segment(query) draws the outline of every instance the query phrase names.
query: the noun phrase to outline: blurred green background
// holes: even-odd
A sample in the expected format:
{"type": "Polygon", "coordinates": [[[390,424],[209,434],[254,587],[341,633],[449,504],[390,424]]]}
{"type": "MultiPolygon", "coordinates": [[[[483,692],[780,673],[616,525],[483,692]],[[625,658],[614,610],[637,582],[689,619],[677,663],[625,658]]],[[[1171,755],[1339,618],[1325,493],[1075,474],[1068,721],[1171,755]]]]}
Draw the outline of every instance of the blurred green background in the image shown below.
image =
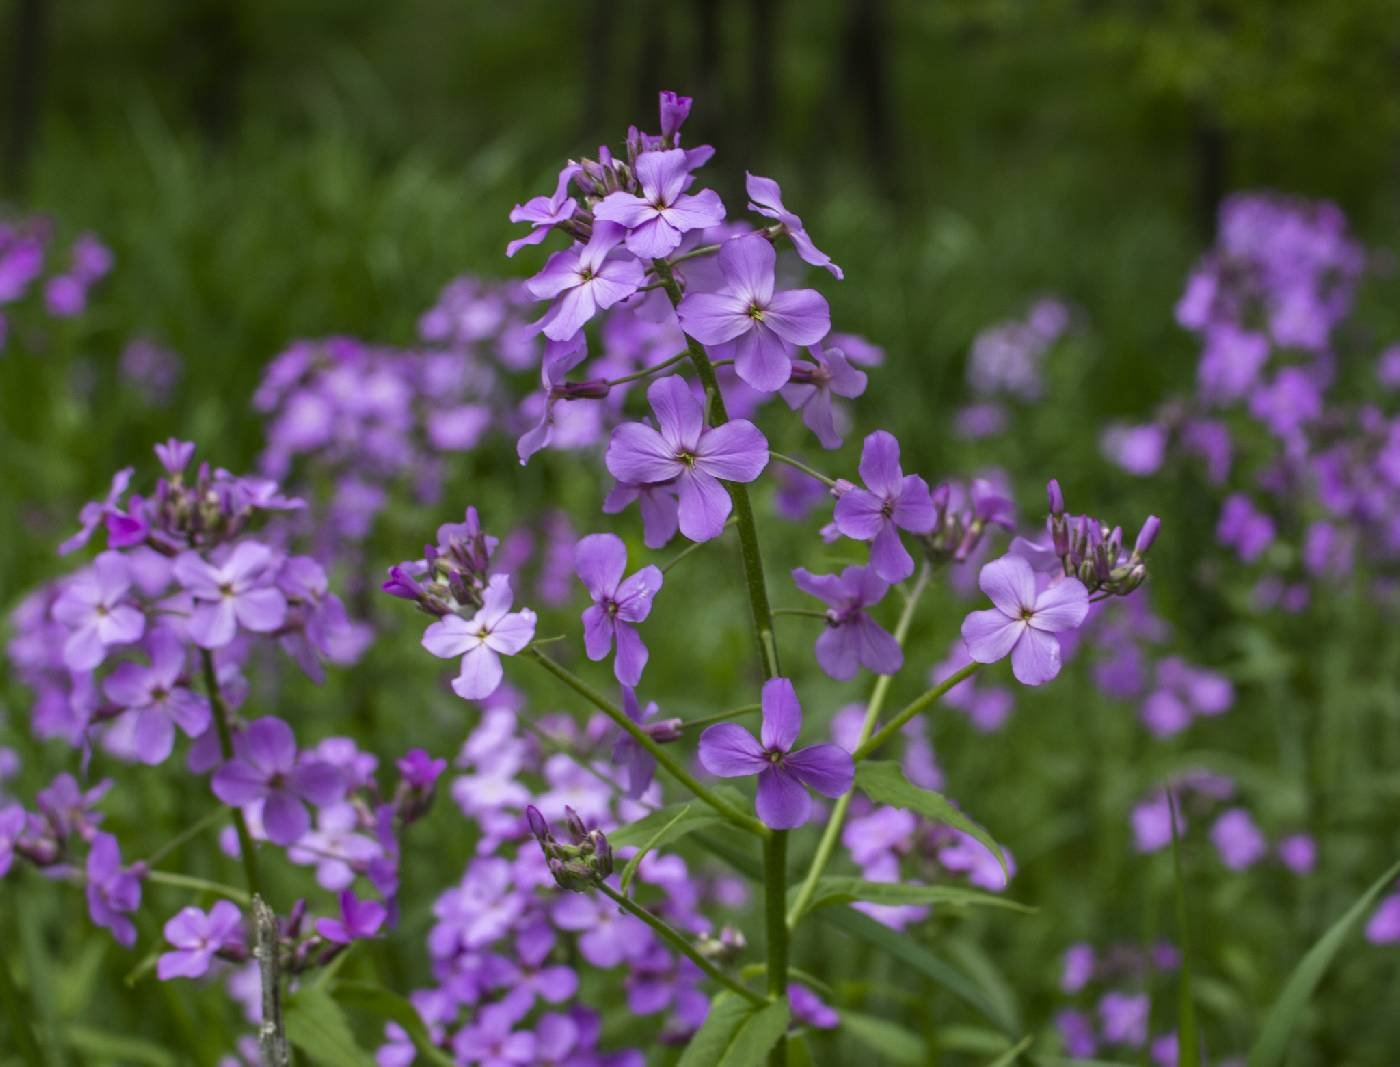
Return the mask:
{"type": "MultiPolygon", "coordinates": [[[[53,335],[53,363],[0,356],[0,601],[59,569],[51,547],[118,465],[147,462],[152,439],[189,435],[233,469],[250,468],[264,431],[247,402],[267,360],[295,337],[340,333],[408,345],[418,315],[453,275],[526,276],[534,263],[504,259],[510,206],[550,187],[562,158],[617,140],[629,122],[653,123],[656,89],[673,88],[697,98],[686,141],[719,149],[707,176],[728,202],[740,198],[744,168],[772,176],[849,280],[824,287],[838,325],[884,345],[889,359],[858,406],[860,425],[894,428],[922,471],[963,475],[987,457],[959,450],[945,421],[964,399],[963,362],[975,333],[1048,292],[1063,296],[1088,322],[1057,392],[1074,406],[1038,414],[1034,449],[1011,459],[1026,501],[1052,472],[1083,505],[1130,521],[1152,509],[1175,516],[1158,565],[1185,575],[1214,514],[1191,506],[1191,485],[1137,484],[1098,460],[1097,431],[1111,419],[1144,415],[1192,379],[1198,344],[1171,319],[1186,271],[1210,240],[1217,204],[1230,190],[1268,188],[1336,200],[1382,263],[1400,235],[1400,7],[1394,0],[1071,2],[829,0],[609,3],[318,0],[11,0],[2,9],[5,204],[51,215],[62,234],[92,229],[112,246],[118,263],[88,316],[53,335]],[[157,409],[133,401],[116,368],[121,347],[137,332],[171,347],[185,362],[173,404],[157,409]]],[[[958,726],[940,753],[981,817],[1015,843],[1028,878],[1017,891],[1057,920],[961,941],[962,965],[992,983],[1002,980],[981,954],[989,947],[1035,969],[1013,976],[1021,992],[1053,990],[1057,954],[1072,937],[1145,934],[1165,922],[1170,872],[1158,864],[1141,879],[1151,893],[1119,893],[1133,861],[1124,832],[1125,811],[1161,768],[1186,763],[1187,753],[1145,750],[1130,715],[1078,681],[1028,699],[1004,751],[958,726]]],[[[1242,762],[1228,768],[1290,813],[1305,807],[1298,784],[1355,786],[1335,808],[1356,832],[1339,882],[1304,893],[1238,878],[1199,902],[1213,1022],[1226,1048],[1245,1048],[1254,1025],[1242,1005],[1266,1001],[1298,954],[1365,882],[1397,792],[1379,774],[1393,752],[1339,726],[1317,766],[1309,762],[1305,713],[1339,724],[1361,704],[1396,711],[1383,686],[1392,664],[1339,656],[1307,672],[1311,689],[1290,689],[1279,673],[1249,694],[1276,714],[1238,729],[1235,754],[1263,752],[1267,773],[1242,762]],[[1280,914],[1297,919],[1297,941],[1275,937],[1280,914]],[[1273,912],[1253,911],[1253,893],[1268,895],[1273,912]]],[[[1266,680],[1279,662],[1276,644],[1220,626],[1226,607],[1180,579],[1161,588],[1155,604],[1204,663],[1233,662],[1237,682],[1266,680]]],[[[1383,1063],[1390,1037],[1373,968],[1360,970],[1331,996],[1313,1063],[1383,1063]],[[1353,1033],[1347,1052],[1325,1041],[1353,1033]]],[[[1382,284],[1365,291],[1360,321],[1383,340],[1400,335],[1400,308],[1382,284]]],[[[1330,621],[1360,642],[1380,622],[1335,607],[1330,621]]],[[[165,985],[162,1031],[190,1021],[165,985]]],[[[1036,1020],[1048,1014],[1051,998],[1021,1005],[1036,1020]]]]}

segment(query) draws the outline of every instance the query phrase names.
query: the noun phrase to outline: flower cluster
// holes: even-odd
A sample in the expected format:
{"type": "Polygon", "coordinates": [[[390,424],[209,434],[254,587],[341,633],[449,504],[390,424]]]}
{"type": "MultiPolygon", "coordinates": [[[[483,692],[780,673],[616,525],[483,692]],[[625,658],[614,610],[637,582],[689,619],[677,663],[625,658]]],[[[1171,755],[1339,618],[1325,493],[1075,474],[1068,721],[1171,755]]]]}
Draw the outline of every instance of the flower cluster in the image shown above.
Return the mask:
{"type": "MultiPolygon", "coordinates": [[[[41,297],[42,312],[54,319],[71,319],[83,314],[87,307],[90,289],[111,271],[114,259],[111,250],[96,236],[87,232],[75,238],[67,251],[65,267],[56,269],[45,278],[46,260],[56,250],[51,224],[41,216],[0,222],[0,309],[23,302],[42,278],[41,297]]],[[[0,310],[0,350],[4,349],[11,332],[10,313],[0,310]]]]}

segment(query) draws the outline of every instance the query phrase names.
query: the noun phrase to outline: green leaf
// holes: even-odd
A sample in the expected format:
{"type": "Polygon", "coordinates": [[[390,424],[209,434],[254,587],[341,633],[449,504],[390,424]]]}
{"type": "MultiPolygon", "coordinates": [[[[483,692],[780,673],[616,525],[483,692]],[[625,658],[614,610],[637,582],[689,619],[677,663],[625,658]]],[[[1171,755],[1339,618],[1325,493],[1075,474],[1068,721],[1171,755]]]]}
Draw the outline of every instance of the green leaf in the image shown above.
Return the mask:
{"type": "Polygon", "coordinates": [[[805,1037],[802,1033],[789,1036],[788,1045],[788,1067],[815,1067],[815,1062],[805,1037]]]}
{"type": "Polygon", "coordinates": [[[652,848],[695,831],[707,828],[725,822],[718,813],[706,805],[695,802],[684,802],[663,807],[636,821],[607,834],[610,845],[614,848],[643,845],[649,842],[652,848]],[[665,831],[665,836],[653,841],[665,831]]]}
{"type": "Polygon", "coordinates": [[[904,933],[896,931],[853,909],[847,907],[825,909],[817,916],[821,921],[837,927],[884,952],[962,999],[1009,1036],[1020,1038],[1015,1021],[1008,1016],[1004,1008],[996,1004],[961,972],[904,933]]]}
{"type": "Polygon", "coordinates": [[[375,1059],[358,1045],[344,1013],[332,997],[323,990],[307,988],[292,994],[285,1002],[284,1020],[288,1039],[312,1060],[327,1067],[375,1067],[375,1059]]]}
{"type": "Polygon", "coordinates": [[[174,1054],[155,1042],[132,1036],[89,1027],[68,1024],[64,1029],[63,1039],[70,1048],[97,1062],[112,1062],[149,1067],[177,1067],[178,1061],[174,1054]]]}
{"type": "Polygon", "coordinates": [[[880,1062],[916,1067],[926,1062],[924,1042],[918,1034],[892,1021],[843,1009],[840,1013],[840,1027],[853,1038],[880,1056],[880,1062]]]}
{"type": "Polygon", "coordinates": [[[685,1049],[676,1067],[761,1067],[769,1052],[786,1030],[789,1019],[789,1009],[786,1000],[773,1002],[760,1008],[733,994],[724,992],[713,998],[707,1018],[685,1049]]]}
{"type": "Polygon", "coordinates": [[[1370,886],[1345,914],[1338,919],[1304,956],[1293,972],[1270,1010],[1248,1060],[1249,1067],[1275,1067],[1282,1062],[1292,1032],[1312,994],[1344,943],[1380,894],[1400,873],[1399,861],[1370,886]]]}
{"type": "Polygon", "coordinates": [[[966,833],[984,845],[996,859],[1008,880],[1010,875],[1001,847],[986,830],[966,815],[941,794],[915,786],[907,780],[900,765],[893,761],[865,761],[857,766],[856,785],[874,802],[912,811],[922,816],[966,833]]]}
{"type": "Polygon", "coordinates": [[[620,892],[624,895],[628,894],[630,884],[636,875],[641,861],[650,852],[673,838],[677,828],[691,814],[692,804],[687,803],[667,822],[658,829],[637,851],[626,864],[622,872],[619,885],[620,892]]]}
{"type": "MultiPolygon", "coordinates": [[[[961,908],[972,906],[990,906],[1031,914],[1035,909],[990,893],[955,886],[934,886],[879,882],[844,876],[828,876],[820,878],[806,910],[860,901],[889,905],[943,905],[961,908]]],[[[794,900],[801,887],[793,886],[789,893],[789,905],[794,900]]]]}
{"type": "Polygon", "coordinates": [[[396,1023],[405,1031],[422,1057],[439,1067],[453,1067],[457,1061],[433,1044],[425,1023],[409,1000],[375,983],[352,980],[342,980],[334,983],[330,994],[337,1002],[352,1010],[365,1011],[396,1023]]]}
{"type": "Polygon", "coordinates": [[[1021,1041],[991,1062],[987,1067],[1011,1067],[1030,1046],[1033,1042],[1033,1035],[1027,1035],[1021,1041]]]}

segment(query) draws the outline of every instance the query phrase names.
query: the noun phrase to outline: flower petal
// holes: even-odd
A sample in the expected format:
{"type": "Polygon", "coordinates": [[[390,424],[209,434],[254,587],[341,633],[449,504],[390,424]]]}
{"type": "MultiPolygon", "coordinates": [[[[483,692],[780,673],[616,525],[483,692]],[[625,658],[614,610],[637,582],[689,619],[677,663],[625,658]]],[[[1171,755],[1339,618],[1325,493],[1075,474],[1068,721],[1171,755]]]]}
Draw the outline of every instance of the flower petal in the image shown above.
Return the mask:
{"type": "Polygon", "coordinates": [[[673,455],[677,450],[696,451],[704,428],[704,408],[685,379],[677,374],[651,384],[647,392],[647,399],[656,416],[659,432],[673,455]]]}
{"type": "Polygon", "coordinates": [[[685,469],[684,464],[676,458],[675,451],[655,429],[638,422],[625,422],[614,429],[605,456],[605,463],[608,470],[618,481],[637,484],[664,482],[674,478],[685,469]]]}
{"type": "Polygon", "coordinates": [[[741,725],[732,722],[713,725],[702,732],[698,747],[698,755],[701,765],[712,774],[722,777],[738,777],[756,774],[771,766],[758,740],[741,725]]]}
{"type": "Polygon", "coordinates": [[[1013,649],[1011,655],[1013,673],[1017,680],[1028,686],[1036,686],[1053,679],[1059,672],[1061,664],[1061,651],[1058,639],[1050,633],[1026,627],[1022,636],[1013,649]]]}
{"type": "Polygon", "coordinates": [[[732,502],[727,491],[714,477],[701,469],[686,469],[678,480],[679,495],[678,521],[681,532],[692,541],[700,542],[712,539],[721,533],[732,508],[732,502]]]}
{"type": "Polygon", "coordinates": [[[815,344],[829,333],[831,324],[829,306],[825,298],[816,290],[802,289],[777,293],[764,311],[764,322],[780,337],[792,344],[802,346],[815,344]]]}
{"type": "Polygon", "coordinates": [[[1036,602],[1036,585],[1034,573],[1026,560],[1018,556],[1004,556],[985,565],[980,571],[978,581],[980,587],[1001,613],[1012,618],[1019,618],[1023,612],[1032,610],[1036,602]]]}
{"type": "Polygon", "coordinates": [[[746,483],[754,481],[766,467],[769,461],[768,442],[764,434],[748,420],[732,420],[702,433],[697,450],[697,467],[718,478],[746,483]]]}
{"type": "Polygon", "coordinates": [[[759,818],[772,829],[781,830],[796,828],[804,824],[810,812],[811,800],[805,788],[796,778],[779,767],[771,765],[760,774],[756,795],[756,808],[759,818]]]}
{"type": "Polygon", "coordinates": [[[997,609],[970,612],[962,624],[961,633],[969,655],[976,661],[982,663],[994,663],[1009,654],[1027,628],[1025,622],[1018,618],[1010,618],[997,609]]]}
{"type": "Polygon", "coordinates": [[[773,295],[776,254],[774,247],[762,233],[752,233],[730,239],[722,244],[717,255],[718,266],[729,287],[745,305],[757,304],[761,309],[768,306],[773,295]]]}
{"type": "Polygon", "coordinates": [[[1028,621],[1030,626],[1036,629],[1049,632],[1058,632],[1075,629],[1083,622],[1088,613],[1089,605],[1087,590],[1076,577],[1062,577],[1047,587],[1036,600],[1034,611],[1028,621]]]}
{"type": "Polygon", "coordinates": [[[854,778],[854,765],[851,755],[844,749],[834,744],[818,744],[788,754],[784,761],[785,768],[801,782],[821,794],[834,799],[850,791],[854,778]]]}
{"type": "Polygon", "coordinates": [[[792,683],[788,678],[774,677],[764,683],[761,696],[762,720],[760,739],[765,750],[777,749],[786,752],[791,749],[799,734],[802,722],[802,711],[792,683]]]}
{"type": "Polygon", "coordinates": [[[604,597],[611,597],[616,591],[625,571],[627,559],[626,547],[620,537],[610,533],[588,535],[579,540],[575,547],[574,556],[576,572],[590,594],[595,600],[604,597]]]}

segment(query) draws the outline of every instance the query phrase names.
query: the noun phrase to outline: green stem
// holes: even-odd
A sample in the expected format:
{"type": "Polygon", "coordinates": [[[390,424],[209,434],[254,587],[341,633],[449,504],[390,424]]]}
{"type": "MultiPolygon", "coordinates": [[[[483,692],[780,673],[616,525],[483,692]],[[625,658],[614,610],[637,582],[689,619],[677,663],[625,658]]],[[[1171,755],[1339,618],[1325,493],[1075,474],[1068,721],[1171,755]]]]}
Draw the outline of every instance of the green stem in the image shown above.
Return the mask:
{"type": "MultiPolygon", "coordinates": [[[[772,616],[768,601],[765,578],[752,507],[747,486],[738,482],[729,482],[728,487],[733,502],[750,605],[765,678],[772,678],[780,673],[772,616]]],[[[703,346],[693,338],[686,336],[687,351],[710,400],[711,423],[718,426],[729,420],[713,366],[703,346]]],[[[670,266],[665,260],[655,259],[653,268],[673,305],[679,305],[683,294],[670,266]]]]}
{"type": "MultiPolygon", "coordinates": [[[[660,566],[660,570],[664,574],[669,573],[671,569],[692,554],[702,549],[713,542],[705,541],[691,544],[679,552],[670,560],[660,566]]],[[[735,520],[732,518],[726,521],[724,529],[728,529],[735,524],[735,520]]]]}
{"type": "Polygon", "coordinates": [[[667,369],[689,358],[689,351],[683,351],[659,363],[629,374],[613,379],[608,380],[608,385],[612,387],[643,379],[667,369]]]}
{"type": "Polygon", "coordinates": [[[170,854],[223,818],[224,814],[223,809],[214,809],[208,813],[194,824],[178,834],[146,858],[145,862],[148,867],[153,867],[170,854]]]}
{"type": "MultiPolygon", "coordinates": [[[[209,651],[202,649],[200,654],[203,678],[210,700],[222,758],[226,763],[234,757],[228,707],[221,693],[212,655],[209,651]]],[[[238,840],[240,854],[250,895],[261,895],[261,888],[254,845],[241,809],[231,805],[229,809],[238,840]]]]}
{"type": "Polygon", "coordinates": [[[980,670],[983,664],[974,662],[958,671],[914,700],[896,715],[878,732],[858,748],[851,756],[857,762],[867,758],[896,734],[911,719],[936,701],[947,692],[980,670]]]}
{"type": "Polygon", "coordinates": [[[766,839],[772,832],[755,817],[746,814],[714,793],[693,776],[643,729],[614,704],[562,665],[532,647],[527,654],[536,662],[606,715],[654,757],[659,765],[697,797],[734,824],[766,839]]]}
{"type": "Polygon", "coordinates": [[[621,908],[645,923],[674,948],[689,958],[705,973],[733,992],[760,1006],[768,1002],[761,996],[723,972],[696,950],[689,940],[661,919],[603,882],[598,882],[596,888],[621,908]]]}
{"type": "MultiPolygon", "coordinates": [[[[770,1001],[786,997],[788,977],[788,928],[785,917],[787,882],[786,856],[788,831],[774,831],[764,843],[764,872],[765,922],[767,942],[767,990],[770,1001]]],[[[786,1041],[780,1040],[769,1054],[769,1067],[785,1067],[787,1060],[786,1041]]]]}
{"type": "Polygon", "coordinates": [[[4,954],[0,952],[0,997],[14,1042],[25,1064],[31,1067],[44,1067],[46,1061],[32,1027],[30,1010],[25,1004],[21,993],[12,975],[4,954]]]}
{"type": "Polygon", "coordinates": [[[232,886],[200,878],[167,871],[151,870],[146,872],[145,879],[152,883],[202,892],[207,892],[236,901],[246,906],[252,902],[249,893],[232,886]]]}
{"type": "MultiPolygon", "coordinates": [[[[853,791],[849,791],[836,801],[797,897],[788,912],[786,921],[789,928],[793,927],[804,913],[839,839],[853,796],[853,791]]],[[[918,604],[932,577],[932,566],[926,561],[921,567],[914,584],[906,598],[893,634],[896,642],[902,646],[906,640],[918,604]]],[[[880,675],[874,684],[857,741],[858,748],[866,744],[874,730],[890,687],[893,675],[880,675]]]]}
{"type": "Polygon", "coordinates": [[[682,728],[692,730],[743,716],[749,714],[761,711],[761,704],[748,704],[713,715],[697,719],[683,721],[682,728]]]}
{"type": "Polygon", "coordinates": [[[770,450],[770,458],[798,470],[822,483],[829,489],[835,488],[836,481],[824,475],[802,462],[787,455],[770,450]]]}

